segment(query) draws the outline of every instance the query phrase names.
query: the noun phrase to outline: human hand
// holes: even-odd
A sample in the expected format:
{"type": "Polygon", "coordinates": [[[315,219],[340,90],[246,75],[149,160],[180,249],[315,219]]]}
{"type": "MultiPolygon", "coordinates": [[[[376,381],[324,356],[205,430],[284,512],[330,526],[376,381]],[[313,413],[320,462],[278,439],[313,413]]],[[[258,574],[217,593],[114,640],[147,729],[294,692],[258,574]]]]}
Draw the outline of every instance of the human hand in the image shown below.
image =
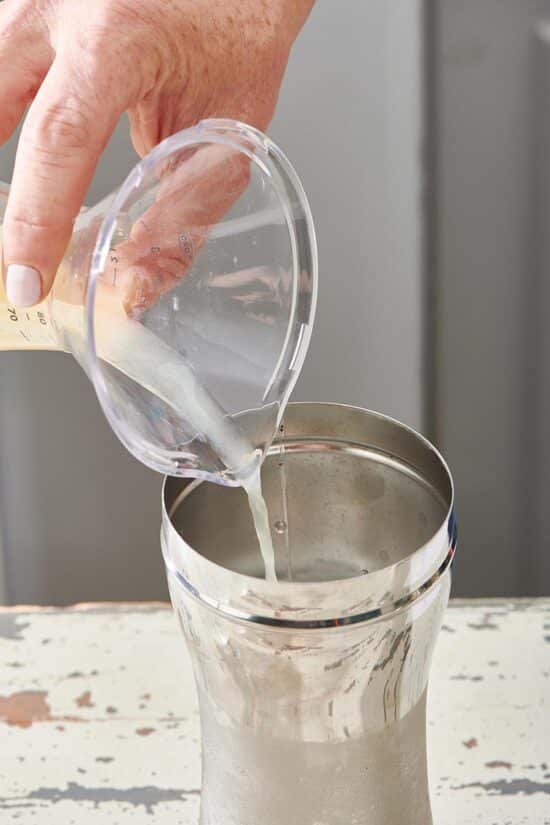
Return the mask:
{"type": "MultiPolygon", "coordinates": [[[[265,129],[272,116],[290,49],[314,0],[93,0],[4,0],[0,6],[0,59],[5,67],[0,84],[0,143],[8,140],[30,102],[30,109],[20,137],[10,195],[3,223],[3,255],[7,297],[15,305],[32,306],[48,294],[100,155],[123,112],[128,110],[134,146],[141,156],[167,136],[206,117],[231,117],[265,129]]],[[[229,204],[218,196],[210,215],[202,215],[203,226],[211,225],[229,204]]],[[[233,197],[239,190],[238,182],[232,180],[233,197]]]]}

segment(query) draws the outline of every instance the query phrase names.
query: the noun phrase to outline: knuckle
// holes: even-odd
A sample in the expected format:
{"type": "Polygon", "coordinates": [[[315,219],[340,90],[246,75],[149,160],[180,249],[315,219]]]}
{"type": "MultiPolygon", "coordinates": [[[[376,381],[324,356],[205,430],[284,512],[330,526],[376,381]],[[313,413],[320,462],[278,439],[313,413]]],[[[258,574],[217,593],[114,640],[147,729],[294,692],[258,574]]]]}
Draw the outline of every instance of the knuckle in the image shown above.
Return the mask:
{"type": "Polygon", "coordinates": [[[162,16],[158,12],[158,4],[145,0],[104,0],[94,10],[93,18],[83,32],[82,37],[86,44],[85,52],[94,63],[100,60],[105,68],[105,57],[115,59],[113,68],[120,84],[120,77],[125,76],[127,84],[134,86],[137,82],[135,75],[151,74],[152,67],[158,68],[157,64],[162,60],[161,53],[165,52],[169,36],[169,30],[162,16]]]}
{"type": "Polygon", "coordinates": [[[30,115],[20,136],[20,146],[25,155],[26,162],[38,160],[40,164],[64,167],[70,166],[72,162],[80,162],[84,157],[100,155],[108,137],[105,120],[97,110],[94,116],[94,107],[80,96],[70,95],[62,101],[55,101],[39,111],[30,115]]]}
{"type": "Polygon", "coordinates": [[[25,210],[17,210],[9,215],[9,229],[10,233],[19,230],[30,230],[33,232],[39,232],[57,230],[59,226],[59,217],[50,211],[46,213],[40,213],[36,211],[25,210]]]}
{"type": "Polygon", "coordinates": [[[97,6],[94,12],[93,17],[83,31],[83,36],[88,44],[97,52],[104,52],[106,47],[123,55],[130,49],[135,55],[138,50],[143,52],[143,43],[151,40],[158,28],[158,22],[154,13],[156,5],[138,0],[107,0],[97,6]]]}
{"type": "Polygon", "coordinates": [[[55,179],[55,173],[66,171],[78,163],[77,155],[64,150],[60,144],[54,145],[46,145],[27,136],[25,138],[21,137],[19,145],[25,154],[25,165],[27,174],[31,175],[37,186],[50,186],[55,179]]]}
{"type": "Polygon", "coordinates": [[[80,150],[89,145],[91,119],[87,104],[79,97],[73,96],[49,105],[45,109],[31,131],[31,136],[39,146],[54,151],[80,150]]]}
{"type": "Polygon", "coordinates": [[[67,48],[71,63],[78,66],[78,73],[87,92],[87,107],[96,111],[107,103],[126,108],[127,99],[144,69],[144,62],[147,56],[142,45],[132,42],[117,31],[101,22],[93,21],[79,34],[74,44],[67,48]]]}
{"type": "Polygon", "coordinates": [[[143,0],[109,0],[103,4],[102,15],[103,22],[110,28],[114,24],[131,27],[138,26],[143,26],[148,28],[155,23],[155,6],[150,3],[143,0]]]}

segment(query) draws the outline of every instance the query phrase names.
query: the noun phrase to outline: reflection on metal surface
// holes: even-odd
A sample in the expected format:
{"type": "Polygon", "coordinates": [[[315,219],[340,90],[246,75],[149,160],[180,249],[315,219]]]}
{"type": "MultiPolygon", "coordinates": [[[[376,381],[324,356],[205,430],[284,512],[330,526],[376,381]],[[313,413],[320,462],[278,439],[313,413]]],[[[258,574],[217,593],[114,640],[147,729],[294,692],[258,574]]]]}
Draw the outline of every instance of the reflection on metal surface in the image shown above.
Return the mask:
{"type": "Polygon", "coordinates": [[[450,590],[450,566],[456,542],[452,484],[446,465],[429,443],[408,428],[376,414],[336,405],[290,405],[283,434],[264,464],[262,482],[268,508],[280,498],[279,456],[284,455],[293,580],[270,583],[260,578],[262,569],[241,492],[209,485],[169,480],[165,485],[163,543],[171,596],[193,660],[201,713],[203,760],[202,825],[298,825],[311,824],[428,825],[431,821],[426,762],[426,694],[431,658],[450,590]]]}

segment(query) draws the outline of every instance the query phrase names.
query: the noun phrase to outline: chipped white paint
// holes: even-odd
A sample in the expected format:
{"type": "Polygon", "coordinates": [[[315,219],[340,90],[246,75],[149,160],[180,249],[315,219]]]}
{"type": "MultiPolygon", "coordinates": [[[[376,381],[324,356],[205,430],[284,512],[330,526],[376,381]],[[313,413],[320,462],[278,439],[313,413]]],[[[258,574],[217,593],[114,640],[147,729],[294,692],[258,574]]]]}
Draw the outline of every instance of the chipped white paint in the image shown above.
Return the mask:
{"type": "Polygon", "coordinates": [[[474,602],[451,602],[435,654],[429,703],[429,723],[430,773],[435,823],[474,825],[549,825],[550,819],[550,599],[474,602]]]}
{"type": "MultiPolygon", "coordinates": [[[[197,823],[200,781],[198,717],[191,670],[183,640],[170,610],[164,605],[86,606],[69,610],[36,610],[25,608],[0,611],[0,821],[9,825],[35,825],[50,821],[60,825],[89,821],[102,825],[152,822],[189,825],[197,823]]],[[[550,824],[550,601],[451,602],[436,651],[429,704],[429,744],[434,821],[440,825],[473,824],[498,825],[550,824]]]]}

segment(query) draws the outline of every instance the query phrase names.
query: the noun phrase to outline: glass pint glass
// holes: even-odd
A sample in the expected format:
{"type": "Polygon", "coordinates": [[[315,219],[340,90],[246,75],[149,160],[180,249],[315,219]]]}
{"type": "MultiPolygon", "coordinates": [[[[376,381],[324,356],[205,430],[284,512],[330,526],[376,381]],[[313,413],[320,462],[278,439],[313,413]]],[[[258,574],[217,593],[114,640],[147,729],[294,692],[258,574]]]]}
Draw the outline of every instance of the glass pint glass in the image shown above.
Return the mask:
{"type": "Polygon", "coordinates": [[[279,436],[263,465],[263,485],[272,527],[278,582],[263,581],[263,566],[244,492],[203,482],[168,479],[164,491],[163,546],[172,601],[192,656],[201,713],[203,782],[200,825],[427,825],[431,822],[426,753],[426,698],[431,657],[449,595],[451,563],[456,545],[452,480],[444,460],[424,438],[394,420],[360,409],[328,404],[290,404],[279,436]]]}

